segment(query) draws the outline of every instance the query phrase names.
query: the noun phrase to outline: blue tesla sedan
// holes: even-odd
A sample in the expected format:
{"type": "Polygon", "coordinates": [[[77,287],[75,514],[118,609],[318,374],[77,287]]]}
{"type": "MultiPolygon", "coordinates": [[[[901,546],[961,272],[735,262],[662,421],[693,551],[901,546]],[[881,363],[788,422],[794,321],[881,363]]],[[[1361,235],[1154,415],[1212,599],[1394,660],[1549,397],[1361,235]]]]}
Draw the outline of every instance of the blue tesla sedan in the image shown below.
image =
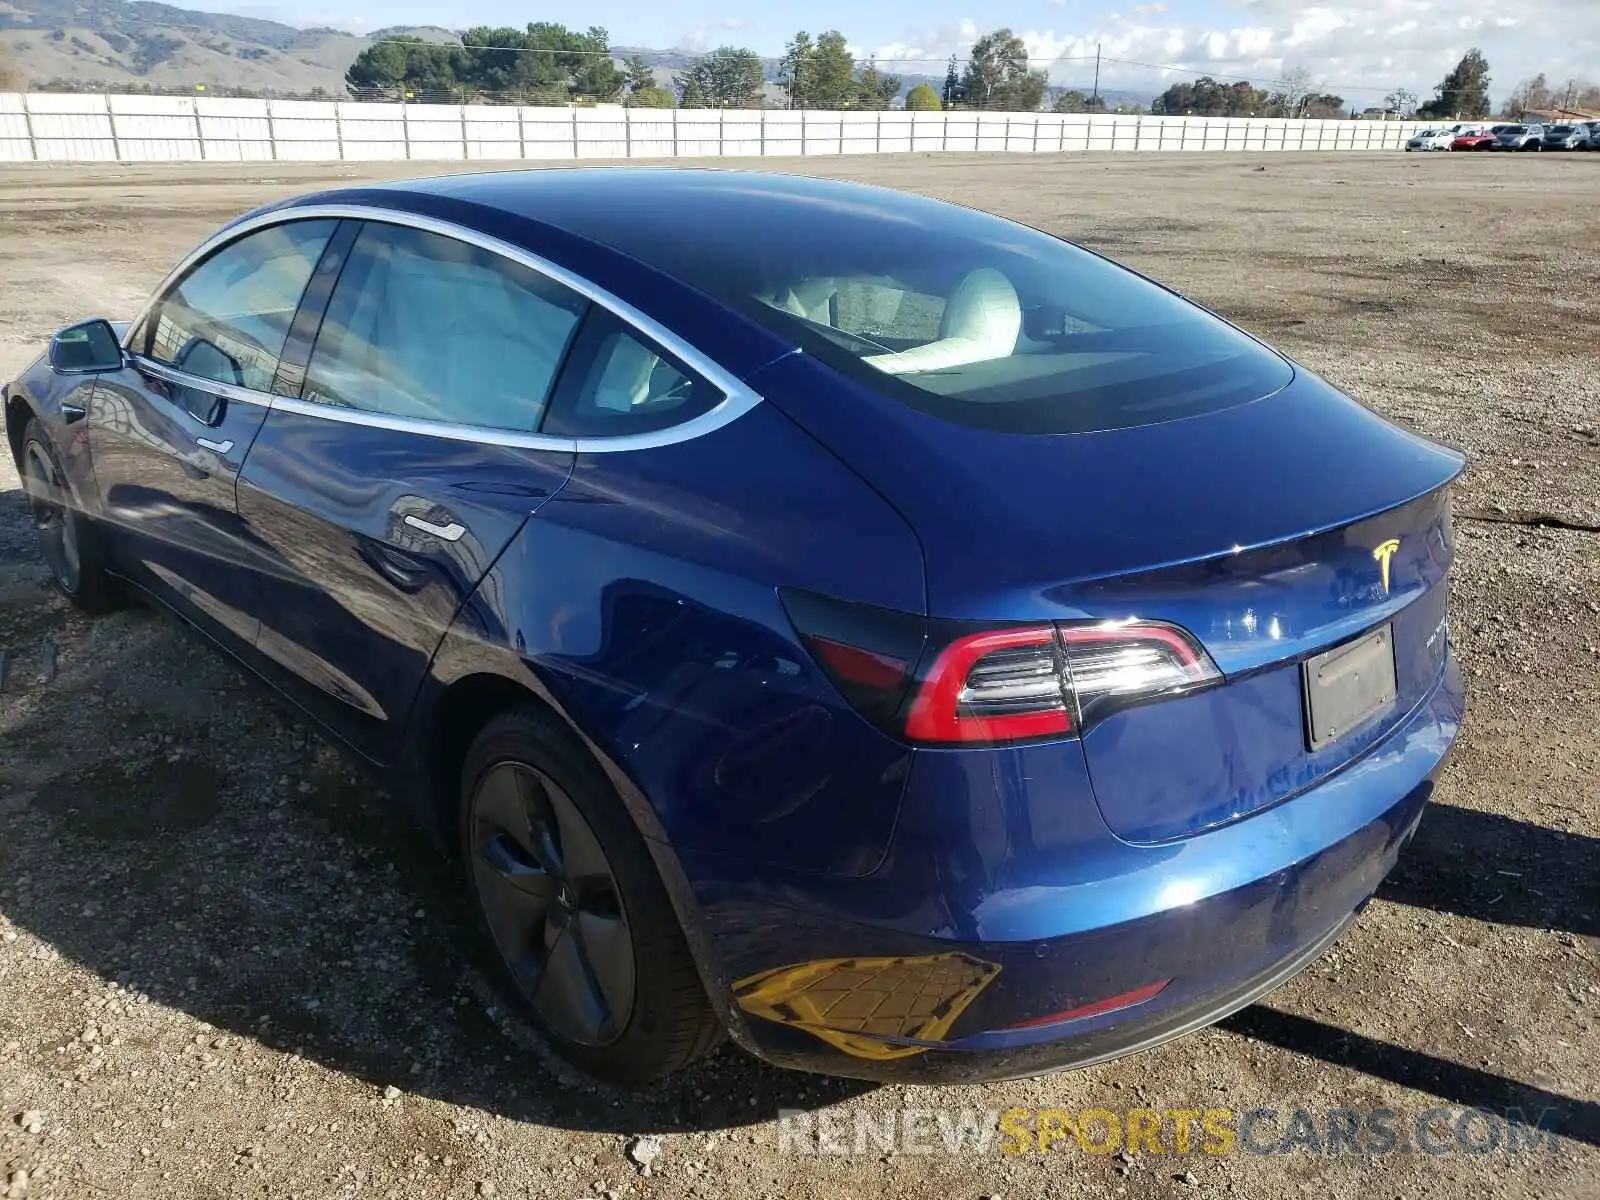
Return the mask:
{"type": "Polygon", "coordinates": [[[270,684],[372,773],[455,854],[482,921],[482,948],[560,1054],[597,1077],[638,1086],[686,1066],[723,1036],[783,1066],[868,1078],[959,1081],[1035,1074],[1129,1054],[1219,1019],[1304,969],[1355,918],[1414,831],[1464,711],[1445,612],[1457,454],[1394,426],[1220,319],[1145,278],[1054,237],[966,208],[863,186],[750,172],[575,169],[481,174],[326,191],[247,214],[192,252],[129,325],[73,325],[5,393],[6,428],[56,585],[86,611],[140,597],[162,605],[270,684]]]}

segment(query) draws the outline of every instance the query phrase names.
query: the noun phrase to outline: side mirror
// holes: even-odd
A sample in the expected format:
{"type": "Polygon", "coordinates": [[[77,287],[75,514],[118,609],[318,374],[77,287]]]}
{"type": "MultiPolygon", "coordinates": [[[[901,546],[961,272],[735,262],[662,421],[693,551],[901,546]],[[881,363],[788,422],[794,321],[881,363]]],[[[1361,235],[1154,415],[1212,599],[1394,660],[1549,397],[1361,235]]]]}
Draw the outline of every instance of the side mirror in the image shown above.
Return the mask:
{"type": "Polygon", "coordinates": [[[50,342],[49,359],[52,369],[61,374],[85,374],[118,370],[124,366],[124,356],[117,336],[111,324],[105,319],[95,319],[71,326],[58,332],[50,342]]]}

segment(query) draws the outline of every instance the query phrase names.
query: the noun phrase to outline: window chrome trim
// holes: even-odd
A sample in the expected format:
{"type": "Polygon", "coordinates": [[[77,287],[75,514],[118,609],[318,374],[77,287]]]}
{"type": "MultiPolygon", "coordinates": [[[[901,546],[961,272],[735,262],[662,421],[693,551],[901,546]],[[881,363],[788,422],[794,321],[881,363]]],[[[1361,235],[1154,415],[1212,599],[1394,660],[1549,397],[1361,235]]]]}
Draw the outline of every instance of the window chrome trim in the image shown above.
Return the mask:
{"type": "Polygon", "coordinates": [[[303,220],[331,219],[368,221],[412,228],[472,245],[525,267],[580,294],[669,353],[722,393],[722,401],[704,413],[663,429],[608,437],[563,437],[489,427],[395,416],[333,406],[297,398],[266,394],[198,378],[135,354],[138,362],[169,382],[212,390],[227,398],[347,423],[483,444],[589,453],[608,453],[661,447],[696,438],[732,422],[762,401],[762,396],[698,349],[634,306],[570,270],[508,242],[447,220],[371,205],[328,203],[274,209],[230,224],[194,249],[168,274],[129,327],[122,345],[132,355],[130,341],[157,303],[196,263],[247,235],[272,226],[303,220]]]}
{"type": "Polygon", "coordinates": [[[226,399],[261,407],[271,407],[275,400],[282,399],[269,393],[209,379],[189,373],[157,360],[124,350],[133,369],[174,385],[207,392],[226,399]]]}
{"type": "Polygon", "coordinates": [[[515,448],[576,452],[580,447],[575,439],[499,428],[466,425],[359,410],[286,396],[273,396],[271,406],[274,410],[323,419],[340,423],[466,442],[515,448]]]}

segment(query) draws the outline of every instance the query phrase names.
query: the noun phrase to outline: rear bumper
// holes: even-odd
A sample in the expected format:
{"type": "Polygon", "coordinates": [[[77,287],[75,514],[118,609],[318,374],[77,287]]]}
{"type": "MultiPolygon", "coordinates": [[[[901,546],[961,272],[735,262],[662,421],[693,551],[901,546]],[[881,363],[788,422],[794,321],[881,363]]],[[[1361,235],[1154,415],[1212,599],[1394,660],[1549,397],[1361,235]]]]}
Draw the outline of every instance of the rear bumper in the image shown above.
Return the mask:
{"type": "MultiPolygon", "coordinates": [[[[994,831],[975,819],[969,832],[975,845],[963,853],[919,856],[915,828],[903,830],[888,862],[871,878],[845,881],[738,871],[724,862],[684,860],[723,979],[730,980],[733,1034],[747,1049],[781,1066],[879,1080],[964,1082],[1032,1075],[1104,1061],[1156,1045],[1227,1016],[1300,972],[1337,938],[1376,890],[1414,831],[1459,727],[1464,701],[1461,677],[1452,657],[1435,689],[1389,736],[1335,776],[1267,811],[1176,843],[1139,846],[1088,833],[1076,816],[1051,829],[1048,805],[1012,812],[993,847],[983,844],[994,831]],[[1115,1011],[1094,1011],[1111,996],[1135,1000],[1115,1011]]],[[[1022,767],[1016,787],[1050,786],[1049,773],[1022,767]]]]}

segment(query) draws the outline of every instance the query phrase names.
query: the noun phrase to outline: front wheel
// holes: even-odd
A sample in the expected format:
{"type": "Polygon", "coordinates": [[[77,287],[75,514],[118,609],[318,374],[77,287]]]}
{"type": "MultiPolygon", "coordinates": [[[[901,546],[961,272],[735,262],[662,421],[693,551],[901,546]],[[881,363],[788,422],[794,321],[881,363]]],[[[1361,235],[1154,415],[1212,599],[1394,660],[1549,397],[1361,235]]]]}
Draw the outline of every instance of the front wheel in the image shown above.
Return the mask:
{"type": "Polygon", "coordinates": [[[57,588],[79,609],[92,614],[106,613],[120,606],[123,600],[105,569],[97,530],[76,506],[55,449],[39,420],[31,419],[24,430],[21,466],[23,483],[29,497],[38,545],[57,588]]]}
{"type": "Polygon", "coordinates": [[[626,1086],[642,1086],[691,1064],[715,1047],[723,1032],[702,988],[692,956],[649,852],[617,794],[595,763],[554,716],[530,705],[497,717],[482,730],[467,754],[461,782],[461,843],[467,879],[497,959],[502,981],[564,1059],[595,1078],[626,1086]]]}

